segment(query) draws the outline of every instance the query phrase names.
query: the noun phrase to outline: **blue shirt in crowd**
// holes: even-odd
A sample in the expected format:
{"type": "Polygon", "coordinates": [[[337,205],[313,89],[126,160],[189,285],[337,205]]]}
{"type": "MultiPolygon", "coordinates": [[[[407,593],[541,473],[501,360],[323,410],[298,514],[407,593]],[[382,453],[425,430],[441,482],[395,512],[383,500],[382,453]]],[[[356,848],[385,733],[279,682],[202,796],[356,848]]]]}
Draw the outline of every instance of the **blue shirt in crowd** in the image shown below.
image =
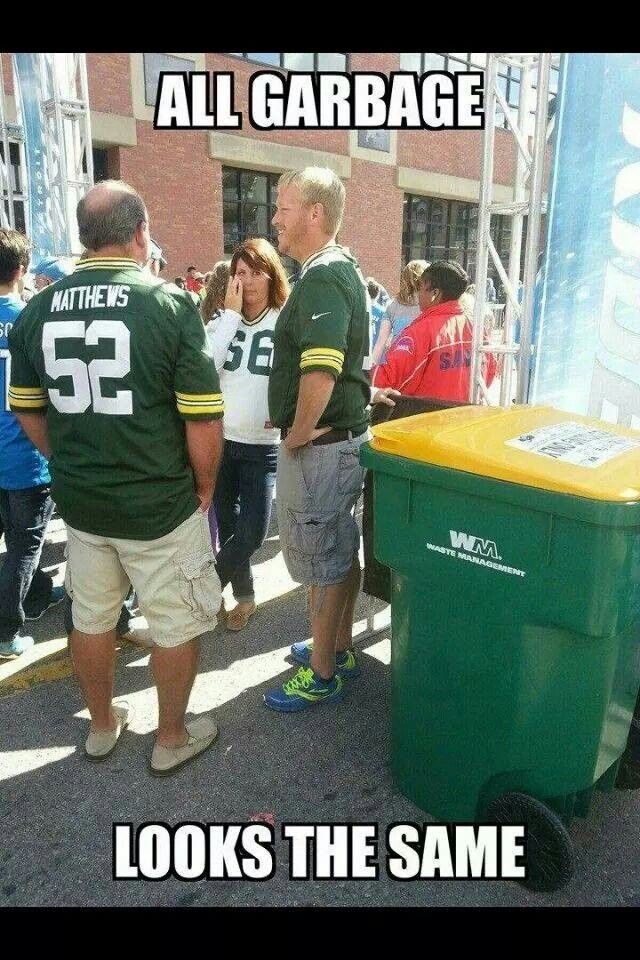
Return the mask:
{"type": "Polygon", "coordinates": [[[371,303],[371,345],[373,349],[377,340],[380,328],[381,321],[386,309],[386,303],[382,304],[379,299],[377,299],[371,303]]]}
{"type": "Polygon", "coordinates": [[[1,295],[0,300],[0,488],[8,490],[24,489],[50,483],[50,477],[47,461],[37,450],[25,434],[15,416],[9,411],[8,398],[8,388],[10,380],[10,356],[8,348],[8,335],[11,328],[15,324],[24,305],[23,301],[16,295],[1,295]]]}

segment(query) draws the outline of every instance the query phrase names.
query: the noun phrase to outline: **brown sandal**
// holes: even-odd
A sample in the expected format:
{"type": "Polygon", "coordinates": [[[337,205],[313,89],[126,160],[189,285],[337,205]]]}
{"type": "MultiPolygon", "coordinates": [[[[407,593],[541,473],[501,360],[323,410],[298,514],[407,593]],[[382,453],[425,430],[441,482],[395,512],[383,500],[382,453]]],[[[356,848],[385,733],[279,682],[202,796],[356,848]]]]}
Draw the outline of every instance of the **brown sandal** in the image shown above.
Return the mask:
{"type": "Polygon", "coordinates": [[[226,621],[227,629],[237,632],[245,628],[249,620],[257,610],[256,603],[244,604],[246,603],[240,603],[228,613],[226,621]]]}

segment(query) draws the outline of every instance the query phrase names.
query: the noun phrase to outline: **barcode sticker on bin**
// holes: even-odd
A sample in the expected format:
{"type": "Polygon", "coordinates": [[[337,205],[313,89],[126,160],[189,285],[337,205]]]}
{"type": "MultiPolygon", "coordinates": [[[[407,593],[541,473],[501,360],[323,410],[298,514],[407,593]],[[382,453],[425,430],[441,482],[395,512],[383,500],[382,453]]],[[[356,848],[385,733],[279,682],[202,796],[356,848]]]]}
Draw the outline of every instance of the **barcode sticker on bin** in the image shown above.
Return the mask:
{"type": "Polygon", "coordinates": [[[636,440],[572,421],[566,421],[532,430],[510,440],[505,441],[506,445],[563,462],[590,468],[595,468],[612,459],[634,448],[640,447],[640,437],[636,440]]]}

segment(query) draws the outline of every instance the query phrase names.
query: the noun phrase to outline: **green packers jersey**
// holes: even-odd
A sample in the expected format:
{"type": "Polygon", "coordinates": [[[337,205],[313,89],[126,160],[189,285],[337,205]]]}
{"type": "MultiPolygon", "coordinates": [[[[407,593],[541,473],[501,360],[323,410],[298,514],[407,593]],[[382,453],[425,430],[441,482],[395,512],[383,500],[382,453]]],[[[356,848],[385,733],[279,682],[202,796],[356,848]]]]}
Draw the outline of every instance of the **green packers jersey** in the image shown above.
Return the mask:
{"type": "Polygon", "coordinates": [[[290,427],[294,420],[301,376],[312,371],[329,372],[336,380],[331,398],[317,425],[357,431],[366,428],[370,390],[366,373],[369,351],[369,315],[365,282],[356,261],[339,245],[331,245],[321,249],[302,265],[299,278],[279,316],[275,327],[272,369],[269,380],[269,404],[270,420],[274,426],[290,427]]]}
{"type": "Polygon", "coordinates": [[[74,274],[46,288],[28,303],[8,340],[11,354],[10,408],[15,412],[45,409],[53,453],[50,463],[52,495],[65,522],[80,530],[100,536],[145,540],[161,538],[190,516],[199,506],[186,448],[184,420],[212,420],[223,416],[223,402],[215,366],[208,353],[202,320],[190,295],[145,273],[133,260],[106,258],[81,261],[74,274]]]}

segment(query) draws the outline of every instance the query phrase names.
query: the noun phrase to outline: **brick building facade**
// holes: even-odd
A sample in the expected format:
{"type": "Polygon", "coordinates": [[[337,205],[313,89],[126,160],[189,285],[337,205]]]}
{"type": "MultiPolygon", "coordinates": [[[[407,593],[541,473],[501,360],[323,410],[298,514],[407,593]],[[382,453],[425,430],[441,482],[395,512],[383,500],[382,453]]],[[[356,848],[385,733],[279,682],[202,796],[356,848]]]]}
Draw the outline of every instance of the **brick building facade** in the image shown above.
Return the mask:
{"type": "MultiPolygon", "coordinates": [[[[344,180],[347,196],[346,214],[340,240],[352,249],[366,274],[372,274],[395,292],[402,263],[412,256],[458,258],[473,274],[475,243],[475,219],[480,177],[481,133],[474,131],[388,131],[372,143],[361,131],[261,131],[250,126],[248,111],[248,81],[253,72],[266,67],[307,69],[312,57],[314,67],[385,72],[413,68],[414,58],[421,58],[417,69],[437,69],[434,58],[446,69],[460,69],[478,63],[483,54],[401,54],[379,53],[322,54],[191,54],[93,53],[86,54],[96,180],[108,176],[125,179],[140,191],[148,204],[153,235],[162,245],[168,260],[167,276],[183,274],[190,263],[205,271],[247,233],[269,233],[276,179],[281,170],[313,164],[330,166],[344,180]],[[236,131],[153,131],[155,83],[159,69],[235,71],[236,109],[243,113],[243,128],[236,131]]],[[[495,199],[510,199],[515,157],[513,140],[507,132],[499,132],[495,161],[495,199]]],[[[10,120],[13,88],[7,70],[9,58],[4,56],[5,88],[10,120]]],[[[505,85],[517,92],[517,78],[505,78],[505,85]]],[[[499,247],[508,242],[506,234],[497,238],[499,247]]]]}

